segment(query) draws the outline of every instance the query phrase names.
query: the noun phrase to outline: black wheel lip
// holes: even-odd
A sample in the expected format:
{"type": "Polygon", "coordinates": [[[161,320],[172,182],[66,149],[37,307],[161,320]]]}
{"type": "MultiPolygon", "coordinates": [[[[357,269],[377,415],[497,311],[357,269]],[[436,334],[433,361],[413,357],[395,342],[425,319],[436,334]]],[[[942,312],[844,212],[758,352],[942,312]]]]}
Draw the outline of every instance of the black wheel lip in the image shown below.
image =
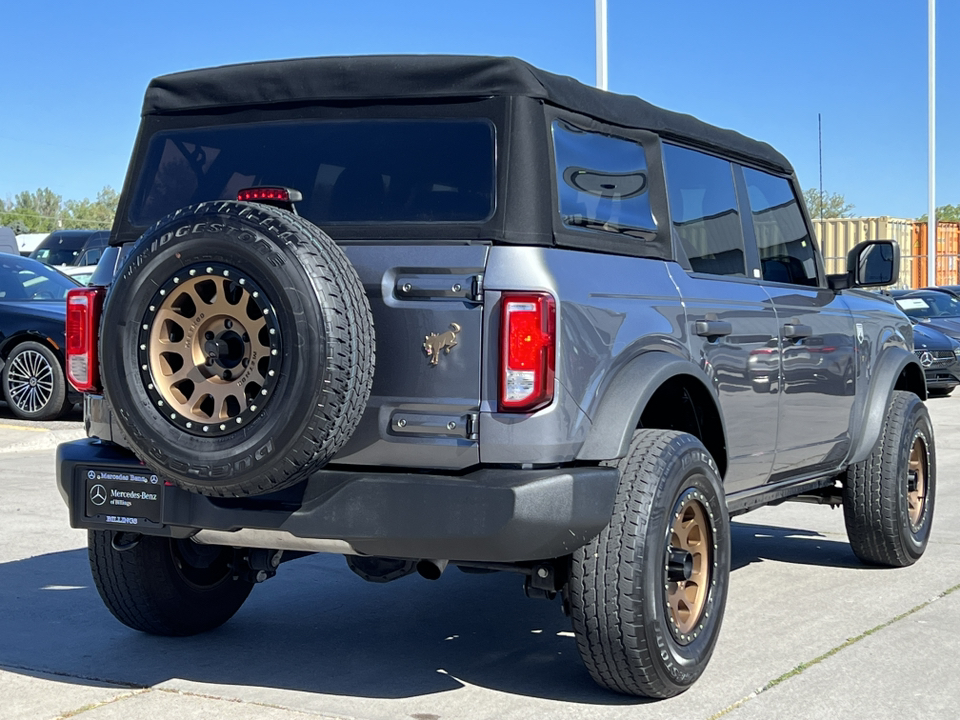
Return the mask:
{"type": "Polygon", "coordinates": [[[247,274],[235,266],[220,262],[195,262],[176,271],[154,292],[140,321],[137,339],[137,365],[142,388],[156,411],[169,423],[186,433],[196,437],[222,437],[231,435],[246,428],[258,417],[273,398],[280,379],[283,354],[282,337],[275,307],[260,285],[247,274]],[[158,390],[150,369],[149,347],[152,322],[167,293],[178,285],[174,280],[185,274],[192,278],[198,277],[201,270],[205,276],[244,280],[244,287],[258,293],[254,300],[264,313],[266,326],[277,330],[271,345],[271,353],[267,376],[261,389],[267,391],[263,401],[256,404],[256,410],[245,409],[238,415],[228,421],[211,420],[208,424],[198,424],[193,420],[171,411],[158,390]],[[197,270],[196,275],[190,275],[191,270],[197,270]],[[226,277],[224,271],[230,273],[226,277]]]}
{"type": "Polygon", "coordinates": [[[717,522],[713,507],[708,496],[698,488],[687,486],[678,496],[666,518],[667,522],[664,538],[664,560],[662,568],[662,582],[663,590],[661,594],[664,621],[673,639],[678,645],[685,647],[695,642],[708,623],[713,606],[719,566],[719,547],[717,541],[717,522]],[[710,583],[704,603],[702,613],[695,629],[689,633],[681,633],[674,623],[667,594],[668,584],[667,576],[670,544],[669,540],[672,529],[672,522],[683,505],[691,497],[699,502],[704,509],[710,526],[710,538],[712,546],[712,563],[710,583]]]}

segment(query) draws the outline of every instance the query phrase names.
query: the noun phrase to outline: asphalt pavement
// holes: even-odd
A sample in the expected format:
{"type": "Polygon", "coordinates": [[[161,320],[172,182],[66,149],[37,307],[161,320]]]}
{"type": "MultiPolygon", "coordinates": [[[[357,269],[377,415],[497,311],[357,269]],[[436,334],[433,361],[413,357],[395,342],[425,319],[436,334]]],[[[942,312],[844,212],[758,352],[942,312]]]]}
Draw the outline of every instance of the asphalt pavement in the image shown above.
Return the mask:
{"type": "Polygon", "coordinates": [[[93,587],[87,562],[85,532],[69,529],[66,510],[55,487],[54,450],[57,441],[84,436],[79,412],[54,424],[20,423],[0,405],[0,718],[79,718],[83,720],[180,718],[293,720],[303,718],[395,719],[678,718],[745,720],[749,718],[943,719],[960,717],[960,542],[960,397],[930,400],[939,463],[938,494],[932,538],[925,556],[911,568],[892,570],[863,567],[848,549],[841,510],[789,502],[734,519],[733,568],[725,621],[713,660],[701,680],[685,694],[667,701],[649,702],[607,693],[594,686],[579,660],[570,627],[557,602],[525,599],[519,577],[509,574],[467,575],[451,568],[435,583],[413,576],[385,585],[368,584],[351,573],[340,556],[316,555],[281,566],[278,576],[257,587],[236,617],[217,631],[191,638],[158,638],[131,631],[111,617],[93,587]]]}

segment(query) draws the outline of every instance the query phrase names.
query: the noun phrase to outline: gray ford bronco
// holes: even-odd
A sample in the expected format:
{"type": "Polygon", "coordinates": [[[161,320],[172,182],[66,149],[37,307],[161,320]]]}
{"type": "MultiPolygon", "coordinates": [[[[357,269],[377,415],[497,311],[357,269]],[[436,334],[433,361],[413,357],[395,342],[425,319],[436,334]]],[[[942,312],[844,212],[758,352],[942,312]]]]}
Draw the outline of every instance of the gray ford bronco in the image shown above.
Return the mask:
{"type": "Polygon", "coordinates": [[[530,597],[561,598],[586,668],[599,685],[624,693],[665,698],[689,688],[708,663],[720,630],[730,578],[730,516],[790,499],[843,506],[852,549],[864,563],[905,567],[923,555],[935,510],[935,452],[922,369],[913,353],[911,323],[889,300],[858,288],[889,284],[898,276],[899,250],[892,242],[865,242],[851,251],[846,274],[827,276],[791,165],[770,146],[633,98],[596,90],[511,58],[429,57],[306,58],[199,70],[157,78],[150,84],[109,247],[92,282],[69,297],[68,342],[70,381],[84,393],[88,439],[60,445],[57,478],[74,527],[89,529],[89,559],[102,601],[123,624],[152,634],[187,635],[219,627],[283,562],[316,552],[341,553],[354,573],[377,583],[416,573],[434,579],[447,569],[518,572],[530,597]]]}

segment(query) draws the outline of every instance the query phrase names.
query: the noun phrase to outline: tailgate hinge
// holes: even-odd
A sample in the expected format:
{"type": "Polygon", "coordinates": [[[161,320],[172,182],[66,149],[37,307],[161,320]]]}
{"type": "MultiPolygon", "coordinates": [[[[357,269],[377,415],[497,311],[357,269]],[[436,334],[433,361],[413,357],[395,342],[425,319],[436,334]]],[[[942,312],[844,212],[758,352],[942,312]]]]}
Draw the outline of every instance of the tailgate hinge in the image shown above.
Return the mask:
{"type": "Polygon", "coordinates": [[[466,439],[476,441],[478,438],[479,414],[478,412],[470,412],[467,414],[466,431],[466,439]]]}
{"type": "Polygon", "coordinates": [[[471,290],[471,298],[474,302],[481,303],[483,300],[483,281],[484,277],[482,273],[473,276],[471,290]]]}

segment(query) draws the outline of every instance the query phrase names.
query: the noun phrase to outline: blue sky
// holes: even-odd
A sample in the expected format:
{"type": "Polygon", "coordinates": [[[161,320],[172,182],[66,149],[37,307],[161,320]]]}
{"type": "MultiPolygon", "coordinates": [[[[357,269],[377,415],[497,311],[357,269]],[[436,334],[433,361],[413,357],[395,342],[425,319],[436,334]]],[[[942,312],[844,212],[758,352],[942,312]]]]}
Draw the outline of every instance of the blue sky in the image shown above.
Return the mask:
{"type": "MultiPolygon", "coordinates": [[[[0,58],[0,198],[47,186],[66,199],[93,198],[105,184],[120,189],[136,134],[143,91],[153,76],[202,66],[299,56],[395,53],[456,53],[518,56],[540,67],[592,84],[595,79],[594,0],[392,0],[251,2],[247,1],[74,2],[5,3],[0,58]]],[[[817,113],[822,113],[824,189],[843,193],[859,215],[919,216],[927,206],[927,0],[808,0],[798,3],[775,0],[660,0],[608,0],[610,90],[631,94],[771,143],[793,161],[804,189],[818,184],[817,113]]],[[[960,1],[938,0],[937,205],[960,203],[960,44],[951,40],[960,26],[960,1]]]]}

